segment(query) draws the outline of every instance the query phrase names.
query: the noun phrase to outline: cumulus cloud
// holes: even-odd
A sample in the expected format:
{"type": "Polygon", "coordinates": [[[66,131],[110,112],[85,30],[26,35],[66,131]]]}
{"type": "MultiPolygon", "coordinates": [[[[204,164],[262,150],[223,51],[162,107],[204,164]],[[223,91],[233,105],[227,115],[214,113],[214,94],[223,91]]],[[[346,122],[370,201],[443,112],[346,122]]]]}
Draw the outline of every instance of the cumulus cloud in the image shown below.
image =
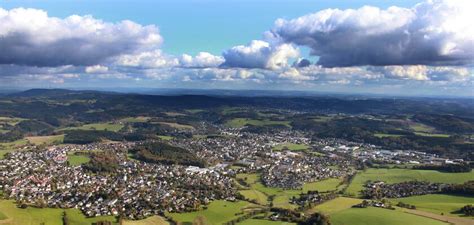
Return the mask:
{"type": "Polygon", "coordinates": [[[213,55],[207,52],[200,52],[195,57],[191,57],[193,56],[187,54],[183,54],[179,60],[181,66],[184,67],[194,67],[199,68],[212,67],[216,67],[223,63],[224,61],[223,57],[213,55]]]}
{"type": "Polygon", "coordinates": [[[299,55],[299,51],[290,44],[275,44],[260,40],[255,40],[246,45],[241,45],[233,47],[230,49],[226,50],[223,54],[225,61],[222,65],[224,67],[256,68],[267,69],[271,69],[273,70],[282,68],[288,66],[288,60],[292,58],[297,58],[299,55]]]}
{"type": "Polygon", "coordinates": [[[10,10],[0,8],[0,64],[10,64],[34,66],[56,66],[67,65],[86,66],[99,64],[110,58],[124,54],[130,54],[146,49],[158,47],[162,43],[162,39],[156,26],[143,26],[127,20],[116,23],[107,23],[89,16],[81,16],[73,15],[63,19],[49,16],[44,10],[18,8],[10,10]]]}
{"type": "Polygon", "coordinates": [[[354,9],[341,10],[337,9],[328,9],[290,20],[278,19],[272,31],[273,35],[281,38],[286,42],[310,47],[313,55],[319,56],[318,64],[327,67],[373,65],[379,66],[394,65],[472,65],[474,57],[474,27],[472,23],[472,13],[474,9],[474,2],[467,0],[452,1],[446,0],[429,0],[410,8],[391,7],[385,10],[370,6],[354,9]]]}
{"type": "Polygon", "coordinates": [[[100,73],[107,73],[109,69],[108,68],[108,67],[100,65],[95,65],[93,66],[89,66],[85,68],[85,72],[89,74],[100,73]]]}
{"type": "Polygon", "coordinates": [[[114,64],[120,66],[133,67],[152,68],[171,67],[179,65],[179,60],[171,56],[164,54],[161,50],[157,49],[158,50],[139,52],[135,54],[127,54],[116,57],[114,64]]]}
{"type": "Polygon", "coordinates": [[[443,67],[445,66],[434,67],[422,65],[417,65],[413,66],[394,66],[372,67],[368,67],[367,71],[375,74],[380,73],[386,78],[391,79],[411,80],[426,81],[462,81],[468,79],[471,74],[472,77],[472,73],[466,68],[460,67],[443,67]]]}

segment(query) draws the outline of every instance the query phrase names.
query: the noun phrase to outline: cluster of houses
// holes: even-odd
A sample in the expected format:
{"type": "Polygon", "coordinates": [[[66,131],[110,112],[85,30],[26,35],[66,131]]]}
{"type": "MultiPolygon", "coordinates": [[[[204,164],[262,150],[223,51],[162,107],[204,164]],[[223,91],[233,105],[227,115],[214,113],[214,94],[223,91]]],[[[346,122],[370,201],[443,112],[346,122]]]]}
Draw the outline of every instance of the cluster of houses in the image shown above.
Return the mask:
{"type": "Polygon", "coordinates": [[[388,184],[384,182],[380,181],[375,182],[369,182],[365,185],[365,189],[361,192],[365,198],[373,199],[392,198],[399,198],[412,196],[417,195],[422,195],[436,193],[441,191],[447,184],[424,182],[426,181],[410,181],[392,184],[388,184]]]}
{"type": "Polygon", "coordinates": [[[271,154],[270,158],[271,164],[263,169],[261,178],[263,183],[267,186],[288,189],[301,189],[305,183],[313,182],[329,178],[336,178],[346,176],[353,171],[343,163],[329,156],[315,156],[311,154],[290,152],[271,154]]]}
{"type": "MultiPolygon", "coordinates": [[[[0,161],[0,189],[4,197],[17,200],[19,204],[32,205],[43,207],[79,208],[86,216],[121,215],[131,219],[138,219],[166,212],[183,212],[195,210],[215,199],[235,200],[238,195],[233,177],[236,173],[249,172],[260,172],[263,185],[287,189],[301,189],[305,183],[331,178],[347,177],[354,174],[353,166],[355,162],[371,160],[387,163],[434,163],[447,161],[431,154],[413,151],[387,151],[371,145],[331,138],[325,139],[308,138],[309,134],[290,130],[269,134],[255,134],[236,129],[219,128],[221,134],[208,138],[176,138],[168,141],[171,144],[188,150],[213,166],[205,168],[177,165],[167,165],[141,162],[127,157],[127,152],[137,144],[132,142],[119,142],[78,145],[64,145],[54,146],[44,149],[36,149],[13,152],[0,161]],[[108,152],[117,156],[119,160],[119,167],[112,172],[102,173],[91,173],[82,165],[72,166],[67,161],[74,153],[87,155],[98,151],[108,152]],[[285,143],[299,144],[308,146],[308,151],[294,151],[274,148],[285,143]],[[240,167],[231,167],[231,165],[240,165],[240,167]]],[[[364,192],[367,197],[376,199],[385,197],[396,198],[437,192],[443,185],[420,182],[408,182],[397,184],[386,184],[382,182],[368,183],[364,192]]],[[[304,205],[323,201],[328,197],[315,193],[308,193],[292,200],[294,204],[304,205]]]]}
{"type": "Polygon", "coordinates": [[[20,151],[11,153],[4,159],[0,161],[0,188],[3,192],[4,197],[14,199],[20,204],[33,205],[39,207],[79,208],[86,216],[121,215],[131,219],[138,219],[157,214],[161,214],[165,211],[174,212],[181,212],[195,210],[201,206],[215,199],[235,200],[236,192],[232,178],[222,174],[218,170],[211,169],[200,171],[190,170],[187,166],[151,164],[127,159],[120,148],[128,145],[121,143],[115,143],[106,145],[75,146],[65,145],[38,151],[20,151]],[[86,148],[92,151],[113,151],[123,159],[117,171],[112,173],[94,174],[84,170],[82,166],[68,166],[64,159],[76,151],[84,152],[86,148]]]}

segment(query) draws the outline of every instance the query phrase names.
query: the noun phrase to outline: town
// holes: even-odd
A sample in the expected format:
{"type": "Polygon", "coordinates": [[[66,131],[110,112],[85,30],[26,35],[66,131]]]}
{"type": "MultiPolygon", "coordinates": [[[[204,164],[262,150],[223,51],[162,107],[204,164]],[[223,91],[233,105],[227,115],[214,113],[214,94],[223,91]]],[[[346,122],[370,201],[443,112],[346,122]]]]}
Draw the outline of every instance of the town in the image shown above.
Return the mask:
{"type": "MultiPolygon", "coordinates": [[[[142,142],[114,142],[79,145],[65,144],[46,147],[26,149],[9,153],[0,162],[0,187],[4,197],[15,200],[20,207],[30,205],[41,207],[79,208],[87,217],[93,217],[107,215],[122,216],[129,219],[142,219],[152,215],[162,215],[166,212],[183,212],[194,211],[214,200],[236,201],[239,197],[235,179],[237,173],[261,172],[262,183],[266,186],[293,190],[301,189],[304,184],[331,178],[340,178],[354,175],[354,166],[367,161],[372,161],[381,164],[424,164],[461,163],[463,160],[441,158],[435,155],[416,151],[388,151],[376,146],[337,139],[311,139],[304,132],[284,131],[272,135],[250,133],[237,129],[221,128],[219,135],[211,138],[183,138],[168,140],[169,144],[186,149],[208,163],[208,168],[175,164],[165,164],[144,162],[130,157],[129,151],[142,142]],[[67,158],[79,154],[99,154],[114,155],[117,161],[116,168],[107,172],[90,170],[87,165],[69,165],[67,158]],[[299,146],[305,146],[305,150],[290,150],[286,145],[290,143],[299,146]]],[[[310,193],[299,199],[291,200],[299,205],[309,200],[319,202],[324,198],[315,193],[310,193]]],[[[383,186],[383,182],[367,185],[372,188],[383,187],[393,193],[399,186],[383,186]]],[[[424,194],[435,192],[439,186],[419,183],[423,187],[430,187],[424,194]]],[[[383,194],[387,197],[399,197],[407,194],[383,194]]],[[[366,195],[371,198],[375,193],[366,190],[366,195]]]]}

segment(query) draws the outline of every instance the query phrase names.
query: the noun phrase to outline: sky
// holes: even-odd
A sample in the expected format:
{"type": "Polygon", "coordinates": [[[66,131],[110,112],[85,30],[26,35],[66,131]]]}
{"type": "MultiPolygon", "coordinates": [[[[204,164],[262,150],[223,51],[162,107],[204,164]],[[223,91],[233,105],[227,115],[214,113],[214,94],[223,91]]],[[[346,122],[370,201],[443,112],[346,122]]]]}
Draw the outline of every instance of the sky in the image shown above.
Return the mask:
{"type": "Polygon", "coordinates": [[[474,96],[474,28],[472,24],[474,3],[468,0],[429,0],[423,1],[401,0],[396,1],[380,0],[285,0],[183,0],[163,1],[141,0],[30,0],[26,1],[0,0],[0,88],[33,88],[37,87],[72,88],[167,88],[299,90],[327,92],[365,93],[404,95],[439,95],[474,96]]]}

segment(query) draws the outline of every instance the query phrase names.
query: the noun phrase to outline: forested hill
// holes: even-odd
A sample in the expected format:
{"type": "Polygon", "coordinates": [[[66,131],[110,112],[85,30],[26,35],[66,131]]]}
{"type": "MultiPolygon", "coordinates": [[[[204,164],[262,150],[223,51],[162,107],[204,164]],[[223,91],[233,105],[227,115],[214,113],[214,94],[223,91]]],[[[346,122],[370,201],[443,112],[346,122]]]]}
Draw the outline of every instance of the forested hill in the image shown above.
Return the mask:
{"type": "MultiPolygon", "coordinates": [[[[38,110],[54,108],[68,111],[68,108],[74,108],[75,112],[99,109],[104,110],[117,109],[124,105],[130,110],[138,110],[137,112],[157,107],[178,109],[201,108],[209,108],[225,106],[238,107],[261,107],[277,109],[287,109],[303,111],[312,111],[328,113],[368,114],[372,113],[383,114],[415,114],[419,113],[432,114],[449,114],[466,117],[471,117],[474,110],[474,101],[470,99],[445,99],[423,98],[367,98],[329,97],[284,97],[280,96],[270,97],[257,97],[219,96],[193,95],[167,96],[153,95],[129,94],[93,91],[74,91],[62,89],[34,89],[26,91],[10,94],[0,98],[11,100],[16,103],[26,106],[33,104],[38,110]],[[56,101],[70,102],[70,104],[60,107],[56,104],[39,104],[46,99],[50,103],[56,101]]],[[[7,104],[3,100],[0,104],[0,113],[13,112],[22,108],[16,104],[7,104]]]]}

